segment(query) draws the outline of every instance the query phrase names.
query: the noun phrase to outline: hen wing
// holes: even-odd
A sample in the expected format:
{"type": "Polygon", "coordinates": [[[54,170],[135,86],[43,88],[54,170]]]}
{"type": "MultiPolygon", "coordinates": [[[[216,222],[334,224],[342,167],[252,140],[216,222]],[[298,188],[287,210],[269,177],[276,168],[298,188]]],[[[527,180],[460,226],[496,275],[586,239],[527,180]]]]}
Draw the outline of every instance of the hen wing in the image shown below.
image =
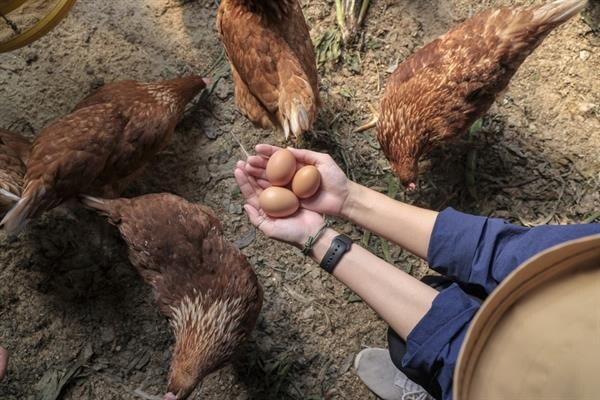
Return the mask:
{"type": "Polygon", "coordinates": [[[118,107],[122,107],[127,104],[121,104],[120,98],[129,97],[131,102],[136,95],[139,96],[140,88],[139,82],[131,80],[126,81],[122,81],[105,85],[97,89],[77,104],[74,109],[75,110],[95,105],[110,103],[114,104],[118,107]]]}
{"type": "Polygon", "coordinates": [[[179,197],[169,194],[152,194],[130,199],[104,200],[87,199],[84,203],[109,217],[110,221],[118,227],[129,248],[129,258],[140,275],[153,289],[156,298],[163,312],[170,313],[169,305],[175,304],[181,293],[192,293],[194,289],[199,290],[211,286],[220,264],[210,254],[217,249],[207,249],[203,242],[210,235],[222,235],[221,224],[210,208],[201,205],[190,203],[179,197]]]}
{"type": "Polygon", "coordinates": [[[67,199],[94,189],[100,177],[104,174],[110,154],[115,151],[115,139],[123,130],[127,120],[110,105],[99,105],[81,109],[53,123],[42,131],[36,138],[33,143],[24,180],[24,188],[21,198],[17,204],[5,217],[1,223],[9,234],[18,232],[25,224],[27,220],[45,211],[57,206],[67,199]]]}
{"type": "Polygon", "coordinates": [[[231,67],[235,90],[235,101],[242,113],[252,122],[257,126],[263,129],[274,129],[276,126],[276,121],[274,121],[272,116],[255,96],[251,92],[245,82],[242,80],[234,66],[231,67]]]}

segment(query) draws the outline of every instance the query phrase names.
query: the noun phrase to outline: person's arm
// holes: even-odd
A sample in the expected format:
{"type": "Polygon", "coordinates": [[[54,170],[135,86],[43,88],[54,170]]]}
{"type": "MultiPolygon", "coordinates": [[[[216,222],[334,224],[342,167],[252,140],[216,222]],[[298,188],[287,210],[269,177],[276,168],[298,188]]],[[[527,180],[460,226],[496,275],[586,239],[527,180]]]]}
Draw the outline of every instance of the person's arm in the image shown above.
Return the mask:
{"type": "MultiPolygon", "coordinates": [[[[345,254],[335,269],[333,275],[357,294],[368,304],[400,335],[405,338],[427,312],[438,292],[407,274],[375,256],[359,246],[354,244],[349,252],[345,254]]],[[[267,236],[301,248],[310,236],[315,234],[324,223],[323,217],[318,213],[302,208],[293,216],[286,218],[269,218],[260,207],[258,199],[261,192],[268,184],[257,180],[246,172],[246,163],[239,160],[234,174],[246,202],[244,207],[252,224],[258,228],[267,236]]],[[[319,264],[337,233],[331,229],[326,229],[313,246],[312,257],[319,264]]]]}
{"type": "MultiPolygon", "coordinates": [[[[352,290],[359,296],[405,340],[410,333],[431,307],[433,301],[438,294],[436,290],[380,259],[357,244],[353,244],[351,250],[343,256],[333,272],[333,276],[352,290]]],[[[327,229],[320,237],[314,245],[312,256],[316,263],[320,263],[332,242],[338,233],[332,229],[327,229]]]]}
{"type": "Polygon", "coordinates": [[[381,236],[423,259],[427,259],[427,255],[431,236],[438,213],[433,211],[420,208],[397,201],[385,195],[351,181],[349,185],[349,194],[341,211],[340,216],[381,236]]]}

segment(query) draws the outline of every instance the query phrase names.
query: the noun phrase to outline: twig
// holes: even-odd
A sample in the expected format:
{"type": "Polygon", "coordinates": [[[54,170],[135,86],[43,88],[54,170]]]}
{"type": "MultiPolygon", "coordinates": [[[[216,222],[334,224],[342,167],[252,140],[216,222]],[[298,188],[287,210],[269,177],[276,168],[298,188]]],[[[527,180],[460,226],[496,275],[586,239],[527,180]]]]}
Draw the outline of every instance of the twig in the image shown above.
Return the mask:
{"type": "Polygon", "coordinates": [[[246,157],[246,159],[248,159],[250,155],[241,142],[233,133],[231,130],[229,132],[233,138],[237,143],[239,145],[241,150],[246,157]]]}

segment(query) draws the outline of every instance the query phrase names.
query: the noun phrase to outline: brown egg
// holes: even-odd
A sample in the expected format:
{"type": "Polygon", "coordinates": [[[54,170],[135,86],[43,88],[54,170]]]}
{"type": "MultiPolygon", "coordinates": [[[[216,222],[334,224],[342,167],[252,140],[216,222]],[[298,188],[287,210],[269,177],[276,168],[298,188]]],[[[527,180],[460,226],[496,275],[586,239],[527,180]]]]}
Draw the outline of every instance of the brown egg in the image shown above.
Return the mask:
{"type": "Polygon", "coordinates": [[[260,206],[270,217],[281,218],[289,216],[295,213],[299,207],[299,200],[293,192],[285,188],[273,186],[266,189],[260,194],[259,199],[260,206]]]}
{"type": "Polygon", "coordinates": [[[308,166],[302,167],[295,175],[292,182],[292,191],[301,199],[305,199],[314,195],[319,189],[321,181],[321,177],[317,168],[309,164],[308,166]]]}
{"type": "Polygon", "coordinates": [[[282,149],[274,153],[270,158],[266,167],[266,176],[270,183],[277,186],[285,186],[291,181],[296,171],[296,160],[293,154],[288,149],[282,149]]]}

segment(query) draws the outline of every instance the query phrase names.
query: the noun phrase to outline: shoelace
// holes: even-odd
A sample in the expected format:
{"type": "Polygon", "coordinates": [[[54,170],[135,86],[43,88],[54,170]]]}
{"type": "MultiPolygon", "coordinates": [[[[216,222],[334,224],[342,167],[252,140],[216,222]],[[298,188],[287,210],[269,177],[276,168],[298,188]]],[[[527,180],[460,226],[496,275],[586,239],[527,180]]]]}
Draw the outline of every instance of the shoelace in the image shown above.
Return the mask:
{"type": "Polygon", "coordinates": [[[432,400],[431,396],[426,392],[420,390],[418,391],[407,392],[402,396],[402,400],[432,400]]]}

